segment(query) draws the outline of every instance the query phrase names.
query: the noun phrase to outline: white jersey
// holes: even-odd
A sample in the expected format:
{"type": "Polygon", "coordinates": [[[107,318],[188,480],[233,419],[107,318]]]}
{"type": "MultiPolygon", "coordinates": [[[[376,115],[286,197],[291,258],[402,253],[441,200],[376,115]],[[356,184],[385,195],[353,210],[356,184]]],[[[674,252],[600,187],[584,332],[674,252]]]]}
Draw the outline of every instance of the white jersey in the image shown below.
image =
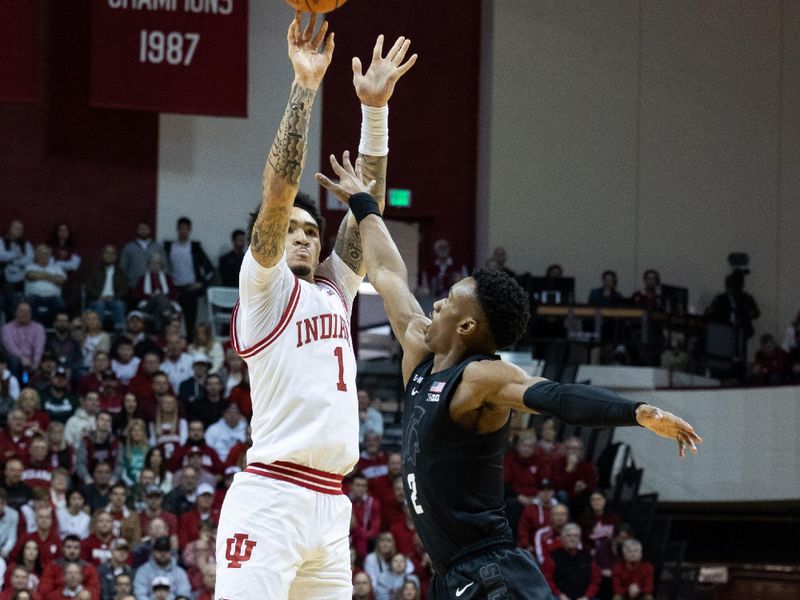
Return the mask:
{"type": "Polygon", "coordinates": [[[317,268],[314,284],[298,278],[288,269],[285,254],[274,268],[263,268],[247,249],[240,272],[240,299],[232,314],[231,339],[233,347],[248,364],[253,410],[251,423],[253,443],[247,454],[248,463],[286,461],[331,473],[344,475],[352,470],[359,458],[358,435],[358,408],[356,384],[356,361],[350,336],[350,318],[353,300],[362,280],[334,253],[317,268]]]}

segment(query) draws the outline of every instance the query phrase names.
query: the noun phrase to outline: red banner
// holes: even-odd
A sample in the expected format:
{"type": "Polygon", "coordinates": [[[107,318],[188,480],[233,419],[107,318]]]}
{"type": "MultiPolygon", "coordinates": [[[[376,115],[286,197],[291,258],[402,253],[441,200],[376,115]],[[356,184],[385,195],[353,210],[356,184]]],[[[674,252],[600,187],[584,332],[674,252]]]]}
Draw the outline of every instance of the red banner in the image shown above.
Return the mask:
{"type": "Polygon", "coordinates": [[[247,0],[92,0],[91,89],[91,102],[93,106],[221,116],[247,116],[247,0]]]}
{"type": "Polygon", "coordinates": [[[39,27],[38,12],[38,0],[1,0],[0,5],[0,102],[34,102],[39,99],[38,52],[39,27]]]}

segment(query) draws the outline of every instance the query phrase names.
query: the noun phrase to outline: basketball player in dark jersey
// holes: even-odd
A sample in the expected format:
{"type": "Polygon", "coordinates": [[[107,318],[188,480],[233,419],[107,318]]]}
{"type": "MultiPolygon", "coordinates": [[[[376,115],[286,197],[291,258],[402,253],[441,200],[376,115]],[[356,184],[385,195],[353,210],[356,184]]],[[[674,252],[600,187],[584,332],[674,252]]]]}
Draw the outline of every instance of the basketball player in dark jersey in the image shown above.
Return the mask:
{"type": "Polygon", "coordinates": [[[511,409],[550,414],[568,423],[601,427],[640,425],[661,436],[677,440],[680,457],[702,441],[689,424],[674,415],[650,405],[629,401],[606,389],[574,384],[563,385],[529,375],[494,355],[497,350],[512,345],[523,334],[529,318],[528,296],[506,273],[480,270],[452,287],[447,297],[435,303],[431,318],[426,317],[407,285],[407,270],[370,193],[372,182],[364,184],[359,162],[354,168],[344,156],[342,166],[331,156],[331,164],[340,181],[336,183],[318,173],[318,182],[348,203],[358,223],[369,279],[382,297],[392,328],[404,351],[402,371],[406,387],[404,405],[403,475],[407,501],[418,533],[431,558],[435,573],[429,594],[430,599],[551,600],[552,593],[528,551],[514,547],[514,538],[504,511],[503,462],[511,409]]]}

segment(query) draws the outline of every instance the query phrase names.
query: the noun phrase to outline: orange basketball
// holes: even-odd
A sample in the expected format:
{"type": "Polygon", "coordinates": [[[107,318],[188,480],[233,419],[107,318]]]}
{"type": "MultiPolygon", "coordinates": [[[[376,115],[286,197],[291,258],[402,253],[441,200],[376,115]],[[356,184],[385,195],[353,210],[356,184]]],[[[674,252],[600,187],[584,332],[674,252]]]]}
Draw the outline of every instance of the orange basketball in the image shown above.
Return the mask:
{"type": "Polygon", "coordinates": [[[342,6],[348,0],[285,0],[289,5],[296,10],[321,14],[330,12],[342,6]]]}

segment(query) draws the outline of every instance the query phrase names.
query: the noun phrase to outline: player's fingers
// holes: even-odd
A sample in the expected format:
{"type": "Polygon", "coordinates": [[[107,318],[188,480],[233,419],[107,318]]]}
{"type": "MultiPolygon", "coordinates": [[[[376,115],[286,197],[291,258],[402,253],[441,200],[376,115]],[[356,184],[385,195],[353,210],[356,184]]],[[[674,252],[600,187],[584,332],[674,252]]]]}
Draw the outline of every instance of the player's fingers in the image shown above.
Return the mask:
{"type": "Polygon", "coordinates": [[[359,181],[364,182],[363,165],[363,161],[361,157],[357,157],[355,165],[355,174],[359,181]]]}
{"type": "Polygon", "coordinates": [[[377,182],[376,180],[372,180],[367,184],[368,191],[370,194],[374,194],[374,192],[377,186],[377,182]]]}
{"type": "Polygon", "coordinates": [[[680,458],[685,458],[685,445],[682,441],[678,441],[679,453],[680,458]]]}
{"type": "Polygon", "coordinates": [[[350,159],[350,155],[349,150],[344,150],[342,158],[342,165],[345,171],[350,175],[355,177],[356,175],[354,167],[350,159]]]}
{"type": "Polygon", "coordinates": [[[319,48],[323,41],[326,33],[328,29],[329,24],[326,20],[316,34],[313,39],[312,44],[315,49],[319,48]]]}
{"type": "Polygon", "coordinates": [[[329,178],[321,173],[317,173],[315,176],[316,181],[323,187],[327,189],[332,191],[337,186],[329,178]]]}
{"type": "Polygon", "coordinates": [[[382,54],[384,39],[384,35],[380,34],[377,39],[373,51],[372,60],[379,60],[382,58],[382,54]]]}
{"type": "Polygon", "coordinates": [[[312,39],[317,17],[315,13],[311,13],[310,19],[304,31],[303,30],[302,41],[307,42],[312,39]]]}
{"type": "Polygon", "coordinates": [[[333,170],[335,174],[341,178],[341,175],[344,171],[343,167],[339,163],[336,158],[332,153],[330,156],[330,163],[333,170]]]}
{"type": "Polygon", "coordinates": [[[393,58],[392,61],[396,66],[402,63],[407,53],[411,43],[410,39],[406,39],[398,51],[393,58]]]}
{"type": "Polygon", "coordinates": [[[328,35],[323,52],[326,58],[328,63],[331,61],[335,46],[334,35],[336,35],[332,32],[328,35]]]}
{"type": "Polygon", "coordinates": [[[402,46],[405,41],[405,36],[400,36],[393,45],[387,54],[386,58],[389,60],[393,60],[395,56],[402,46]]]}
{"type": "Polygon", "coordinates": [[[361,61],[358,57],[354,57],[352,61],[352,67],[354,76],[354,80],[359,79],[363,77],[363,69],[361,61]]]}
{"type": "Polygon", "coordinates": [[[417,60],[418,56],[417,54],[413,54],[405,63],[399,66],[396,72],[398,78],[402,76],[409,70],[413,67],[417,60]]]}
{"type": "Polygon", "coordinates": [[[300,11],[296,11],[295,16],[289,27],[287,34],[287,39],[290,44],[296,43],[297,33],[299,26],[301,15],[300,11]]]}

